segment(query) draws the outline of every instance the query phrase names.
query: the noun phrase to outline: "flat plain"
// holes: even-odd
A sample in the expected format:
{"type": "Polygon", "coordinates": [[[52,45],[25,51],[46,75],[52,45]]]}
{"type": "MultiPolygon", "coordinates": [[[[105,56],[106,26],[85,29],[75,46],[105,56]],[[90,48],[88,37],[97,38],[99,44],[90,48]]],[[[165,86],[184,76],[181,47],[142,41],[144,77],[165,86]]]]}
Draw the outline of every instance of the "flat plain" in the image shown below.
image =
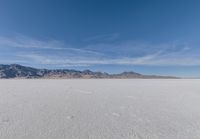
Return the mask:
{"type": "Polygon", "coordinates": [[[80,79],[62,80],[36,79],[34,80],[16,79],[10,80],[0,80],[0,138],[3,139],[200,139],[200,80],[194,79],[80,79]]]}

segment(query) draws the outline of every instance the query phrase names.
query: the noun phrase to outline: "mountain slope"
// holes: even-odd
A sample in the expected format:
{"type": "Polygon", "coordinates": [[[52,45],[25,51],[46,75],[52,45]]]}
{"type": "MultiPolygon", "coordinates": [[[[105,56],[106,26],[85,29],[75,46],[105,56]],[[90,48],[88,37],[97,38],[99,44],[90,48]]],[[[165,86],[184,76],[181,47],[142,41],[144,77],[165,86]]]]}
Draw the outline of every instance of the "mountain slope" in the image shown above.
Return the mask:
{"type": "Polygon", "coordinates": [[[130,78],[175,78],[177,77],[165,76],[148,75],[144,75],[134,72],[125,72],[118,74],[110,74],[103,72],[95,72],[88,70],[81,71],[64,69],[51,70],[45,69],[38,69],[30,67],[27,67],[16,64],[12,64],[10,65],[0,65],[0,78],[4,78],[8,79],[11,78],[119,78],[123,79],[130,78]]]}

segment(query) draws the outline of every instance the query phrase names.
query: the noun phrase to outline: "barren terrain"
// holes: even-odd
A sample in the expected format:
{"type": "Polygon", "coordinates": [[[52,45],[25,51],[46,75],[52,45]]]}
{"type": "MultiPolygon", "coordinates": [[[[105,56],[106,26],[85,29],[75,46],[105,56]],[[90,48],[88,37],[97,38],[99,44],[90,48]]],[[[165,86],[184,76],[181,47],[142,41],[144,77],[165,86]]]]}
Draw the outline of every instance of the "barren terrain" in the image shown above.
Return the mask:
{"type": "Polygon", "coordinates": [[[26,80],[20,80],[15,79],[11,80],[0,80],[0,138],[3,139],[200,139],[200,80],[168,79],[121,79],[89,79],[53,80],[44,79],[26,80]]]}

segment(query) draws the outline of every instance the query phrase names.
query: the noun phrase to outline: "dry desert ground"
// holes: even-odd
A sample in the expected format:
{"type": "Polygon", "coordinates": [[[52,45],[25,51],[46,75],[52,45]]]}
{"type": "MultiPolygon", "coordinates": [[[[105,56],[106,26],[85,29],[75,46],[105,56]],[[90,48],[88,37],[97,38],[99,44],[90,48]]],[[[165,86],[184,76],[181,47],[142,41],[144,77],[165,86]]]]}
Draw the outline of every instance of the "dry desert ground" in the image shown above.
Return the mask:
{"type": "Polygon", "coordinates": [[[13,79],[11,80],[0,80],[0,138],[3,139],[200,139],[200,80],[190,79],[103,79],[79,79],[63,80],[33,79],[28,80],[22,79],[13,79]]]}

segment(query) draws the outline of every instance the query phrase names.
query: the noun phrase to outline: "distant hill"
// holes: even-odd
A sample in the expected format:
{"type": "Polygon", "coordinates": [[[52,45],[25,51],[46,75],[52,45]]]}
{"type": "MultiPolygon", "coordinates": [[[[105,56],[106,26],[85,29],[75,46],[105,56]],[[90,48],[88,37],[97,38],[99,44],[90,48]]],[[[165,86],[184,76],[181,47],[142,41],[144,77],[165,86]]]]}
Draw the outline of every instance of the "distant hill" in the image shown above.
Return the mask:
{"type": "Polygon", "coordinates": [[[38,69],[30,67],[28,67],[16,64],[12,64],[10,65],[0,65],[0,78],[6,78],[4,79],[15,78],[62,78],[66,79],[75,78],[82,78],[86,79],[95,78],[106,78],[129,79],[140,78],[142,79],[159,78],[167,79],[170,78],[174,79],[178,77],[166,76],[147,75],[140,74],[135,72],[125,72],[118,74],[110,74],[103,72],[95,72],[88,70],[81,71],[65,69],[57,69],[53,70],[47,69],[38,69]]]}

